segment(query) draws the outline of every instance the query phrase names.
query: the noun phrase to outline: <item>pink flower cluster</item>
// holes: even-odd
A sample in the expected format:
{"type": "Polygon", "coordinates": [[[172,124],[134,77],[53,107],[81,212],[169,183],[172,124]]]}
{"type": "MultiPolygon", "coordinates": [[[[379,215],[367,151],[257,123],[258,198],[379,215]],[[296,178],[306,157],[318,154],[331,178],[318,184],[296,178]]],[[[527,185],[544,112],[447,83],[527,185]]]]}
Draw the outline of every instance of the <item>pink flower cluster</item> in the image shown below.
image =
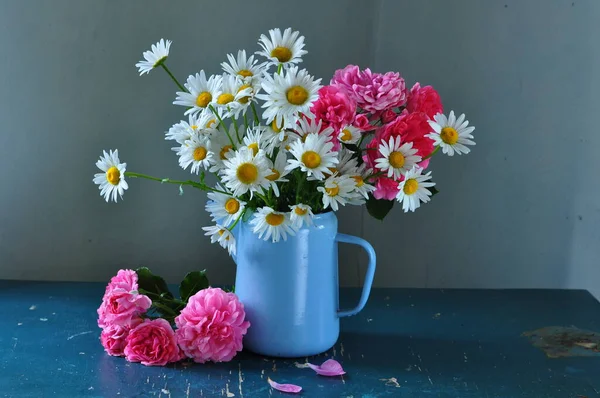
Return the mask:
{"type": "MultiPolygon", "coordinates": [[[[405,83],[398,73],[389,72],[384,74],[374,73],[367,69],[361,71],[358,66],[349,65],[343,69],[336,71],[331,81],[331,85],[346,94],[350,101],[354,101],[366,113],[358,113],[354,120],[354,125],[360,118],[360,128],[364,131],[376,129],[375,135],[368,144],[363,159],[368,167],[376,171],[376,160],[383,156],[379,150],[382,143],[389,142],[391,138],[401,137],[401,143],[412,143],[412,147],[417,150],[417,155],[424,159],[431,155],[434,149],[434,142],[426,136],[432,131],[429,121],[437,114],[443,112],[443,107],[439,94],[430,86],[421,87],[419,83],[415,84],[409,92],[406,90],[405,83]]],[[[380,175],[374,182],[375,190],[373,194],[376,199],[394,200],[398,192],[398,184],[403,180],[402,176],[397,180],[380,175]]],[[[419,167],[426,169],[430,161],[426,159],[419,163],[419,167]]]]}
{"type": "Polygon", "coordinates": [[[242,348],[242,339],[250,325],[245,319],[244,308],[235,294],[226,292],[217,288],[209,288],[200,291],[190,298],[187,304],[175,321],[178,328],[175,332],[170,323],[163,319],[144,319],[144,315],[153,303],[147,296],[138,293],[138,280],[136,272],[131,270],[120,270],[107,286],[101,305],[98,310],[98,324],[102,329],[100,340],[106,352],[113,356],[124,356],[129,362],[139,362],[147,366],[161,366],[187,358],[191,358],[196,362],[203,363],[207,361],[221,362],[231,360],[242,348]]]}

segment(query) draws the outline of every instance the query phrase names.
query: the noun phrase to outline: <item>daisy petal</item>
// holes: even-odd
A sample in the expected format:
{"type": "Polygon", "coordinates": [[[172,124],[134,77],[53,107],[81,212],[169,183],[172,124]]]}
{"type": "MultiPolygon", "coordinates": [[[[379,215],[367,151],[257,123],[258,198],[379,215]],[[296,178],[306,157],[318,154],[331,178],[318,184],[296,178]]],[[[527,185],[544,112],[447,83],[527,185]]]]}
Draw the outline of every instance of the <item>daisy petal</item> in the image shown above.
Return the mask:
{"type": "Polygon", "coordinates": [[[346,373],[338,362],[332,359],[329,359],[320,366],[308,363],[308,366],[312,369],[318,374],[324,376],[340,376],[346,373]]]}
{"type": "Polygon", "coordinates": [[[279,391],[290,393],[298,393],[303,390],[301,386],[290,384],[280,384],[268,378],[268,382],[271,387],[279,391]]]}

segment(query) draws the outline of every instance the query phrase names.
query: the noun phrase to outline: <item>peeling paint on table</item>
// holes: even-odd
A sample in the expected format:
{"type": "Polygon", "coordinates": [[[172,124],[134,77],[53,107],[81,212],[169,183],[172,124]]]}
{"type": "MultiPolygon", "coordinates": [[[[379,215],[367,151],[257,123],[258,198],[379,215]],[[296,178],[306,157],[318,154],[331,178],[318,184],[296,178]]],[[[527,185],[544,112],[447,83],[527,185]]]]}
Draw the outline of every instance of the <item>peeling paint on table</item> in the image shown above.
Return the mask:
{"type": "MultiPolygon", "coordinates": [[[[0,386],[0,397],[118,397],[283,397],[287,395],[271,389],[266,378],[302,386],[304,397],[339,397],[368,398],[391,397],[438,397],[447,398],[502,397],[600,397],[600,357],[567,357],[549,358],[529,340],[547,334],[549,325],[559,325],[581,333],[570,349],[593,350],[590,332],[600,330],[600,304],[588,292],[551,290],[453,290],[375,289],[365,310],[357,316],[342,319],[340,339],[332,350],[314,357],[289,359],[265,358],[244,352],[228,363],[198,365],[186,362],[163,367],[146,367],[106,355],[99,344],[96,311],[104,290],[104,284],[20,282],[0,281],[0,386]],[[339,361],[347,373],[342,377],[319,377],[306,363],[320,364],[331,357],[339,361]],[[536,331],[524,338],[523,331],[536,331]]],[[[358,289],[342,289],[340,295],[343,307],[355,302],[360,294],[358,289]]]]}

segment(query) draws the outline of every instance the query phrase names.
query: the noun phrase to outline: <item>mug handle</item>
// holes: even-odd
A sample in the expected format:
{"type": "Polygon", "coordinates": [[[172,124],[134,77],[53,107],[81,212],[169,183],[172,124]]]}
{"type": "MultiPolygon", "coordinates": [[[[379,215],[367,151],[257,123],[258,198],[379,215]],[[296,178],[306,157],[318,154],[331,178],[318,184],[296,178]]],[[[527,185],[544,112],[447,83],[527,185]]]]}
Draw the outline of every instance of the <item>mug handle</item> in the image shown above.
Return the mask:
{"type": "Polygon", "coordinates": [[[339,233],[335,237],[336,242],[348,243],[361,246],[367,253],[369,258],[369,262],[366,274],[362,292],[359,303],[355,308],[347,310],[338,310],[338,317],[354,316],[363,309],[369,297],[376,267],[376,255],[374,250],[370,243],[363,239],[355,236],[339,233]]]}

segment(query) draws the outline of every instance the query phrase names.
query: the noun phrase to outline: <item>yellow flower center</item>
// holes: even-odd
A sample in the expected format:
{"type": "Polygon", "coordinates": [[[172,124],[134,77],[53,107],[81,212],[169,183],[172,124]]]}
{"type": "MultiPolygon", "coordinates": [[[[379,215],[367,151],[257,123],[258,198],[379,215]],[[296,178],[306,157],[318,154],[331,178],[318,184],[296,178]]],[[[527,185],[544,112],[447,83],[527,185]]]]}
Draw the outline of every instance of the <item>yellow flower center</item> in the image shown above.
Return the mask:
{"type": "Polygon", "coordinates": [[[235,96],[230,93],[223,93],[222,95],[221,93],[217,99],[217,103],[220,105],[224,105],[229,103],[233,101],[235,96]]]}
{"type": "Polygon", "coordinates": [[[303,153],[301,159],[304,165],[308,168],[313,169],[319,167],[321,163],[321,158],[319,154],[313,151],[305,151],[307,152],[303,153]]]}
{"type": "MultiPolygon", "coordinates": [[[[280,132],[282,128],[281,128],[277,125],[276,120],[273,120],[271,124],[271,128],[272,128],[274,132],[278,133],[280,132]]],[[[283,127],[283,122],[282,125],[283,127]]]]}
{"type": "Polygon", "coordinates": [[[207,152],[206,148],[202,147],[196,147],[193,153],[193,157],[195,161],[201,161],[205,159],[207,154],[207,152]]]}
{"type": "Polygon", "coordinates": [[[239,181],[246,185],[251,184],[257,180],[258,176],[258,168],[254,164],[250,163],[243,163],[239,166],[238,166],[236,174],[239,181]]]}
{"type": "Polygon", "coordinates": [[[233,147],[230,145],[226,145],[221,149],[220,154],[220,159],[222,160],[226,159],[226,155],[233,147]]]}
{"type": "Polygon", "coordinates": [[[287,90],[286,95],[288,102],[294,105],[300,105],[304,104],[307,100],[309,95],[308,91],[302,86],[293,86],[287,90]]]}
{"type": "Polygon", "coordinates": [[[352,177],[355,181],[356,188],[357,187],[362,187],[364,185],[364,181],[362,177],[357,175],[358,176],[352,176],[352,177]]]}
{"type": "Polygon", "coordinates": [[[106,177],[107,181],[113,185],[117,185],[120,181],[120,172],[117,167],[113,166],[106,171],[106,177]]]}
{"type": "Polygon", "coordinates": [[[290,49],[286,47],[279,46],[274,48],[271,52],[271,57],[277,58],[278,61],[282,63],[287,62],[292,58],[292,53],[290,49]]]}
{"type": "Polygon", "coordinates": [[[330,188],[325,188],[326,193],[330,196],[332,197],[338,195],[339,193],[339,187],[338,185],[334,183],[334,187],[330,188]]]}
{"type": "Polygon", "coordinates": [[[226,211],[230,214],[234,214],[238,212],[240,205],[239,201],[234,198],[231,198],[226,201],[224,206],[226,211]]]}
{"type": "Polygon", "coordinates": [[[192,125],[190,126],[193,130],[197,130],[198,128],[198,126],[196,125],[192,125]]]}
{"type": "Polygon", "coordinates": [[[270,213],[266,215],[265,220],[269,225],[273,226],[277,226],[281,225],[284,221],[284,214],[270,213]]]}
{"type": "Polygon", "coordinates": [[[199,94],[196,100],[196,104],[197,106],[205,109],[212,100],[212,94],[209,92],[207,92],[206,91],[199,94]]]}
{"type": "Polygon", "coordinates": [[[280,173],[277,169],[273,168],[271,170],[272,174],[266,177],[269,181],[275,181],[280,178],[280,173]]]}
{"type": "Polygon", "coordinates": [[[410,179],[406,180],[404,185],[403,192],[407,195],[413,195],[418,189],[419,184],[418,183],[416,179],[410,179]]]}
{"type": "Polygon", "coordinates": [[[344,141],[350,141],[352,138],[352,134],[349,129],[346,129],[342,130],[341,140],[344,141]]]}
{"type": "Polygon", "coordinates": [[[306,215],[308,210],[307,209],[303,209],[299,207],[296,207],[294,210],[295,214],[296,214],[300,216],[306,215]]]}
{"type": "Polygon", "coordinates": [[[206,124],[207,128],[211,128],[216,122],[216,119],[210,119],[212,120],[208,121],[207,126],[206,124]]]}
{"type": "Polygon", "coordinates": [[[243,70],[238,71],[238,75],[245,77],[249,77],[253,76],[253,73],[249,70],[245,69],[241,69],[243,70]]]}
{"type": "Polygon", "coordinates": [[[256,143],[252,143],[248,145],[248,148],[252,150],[255,157],[257,155],[259,148],[258,144],[256,143]]]}
{"type": "Polygon", "coordinates": [[[453,145],[457,143],[459,137],[457,132],[454,128],[450,127],[444,127],[441,132],[440,136],[443,142],[450,145],[453,145]]]}
{"type": "MultiPolygon", "coordinates": [[[[244,104],[248,103],[250,96],[246,96],[239,99],[238,98],[238,102],[244,104]]],[[[252,87],[252,86],[248,84],[244,84],[238,89],[238,93],[244,90],[252,87]]]]}
{"type": "Polygon", "coordinates": [[[400,152],[395,151],[390,153],[389,158],[389,162],[392,167],[398,169],[396,168],[401,168],[404,166],[405,160],[404,155],[400,152]]]}

